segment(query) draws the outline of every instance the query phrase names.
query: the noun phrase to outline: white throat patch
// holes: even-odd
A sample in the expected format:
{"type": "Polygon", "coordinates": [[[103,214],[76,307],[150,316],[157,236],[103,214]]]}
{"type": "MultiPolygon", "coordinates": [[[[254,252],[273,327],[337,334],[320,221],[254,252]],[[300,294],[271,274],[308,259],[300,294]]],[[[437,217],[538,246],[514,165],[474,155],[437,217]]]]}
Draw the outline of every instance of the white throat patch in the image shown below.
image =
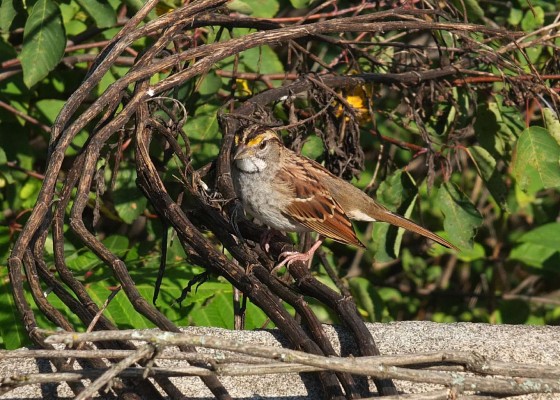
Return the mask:
{"type": "Polygon", "coordinates": [[[257,157],[248,158],[237,160],[235,162],[238,169],[247,173],[254,173],[259,172],[266,168],[267,164],[264,160],[257,157]]]}

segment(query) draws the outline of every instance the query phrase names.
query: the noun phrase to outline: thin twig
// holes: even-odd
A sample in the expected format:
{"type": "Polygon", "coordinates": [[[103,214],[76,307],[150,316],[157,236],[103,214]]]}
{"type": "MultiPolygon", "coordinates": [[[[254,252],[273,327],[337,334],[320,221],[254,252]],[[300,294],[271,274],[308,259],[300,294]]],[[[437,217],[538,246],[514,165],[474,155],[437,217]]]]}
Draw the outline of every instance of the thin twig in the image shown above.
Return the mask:
{"type": "Polygon", "coordinates": [[[119,375],[122,371],[131,365],[144,359],[150,358],[155,353],[155,347],[151,344],[146,344],[124,359],[109,369],[93,382],[83,391],[77,396],[76,395],[75,400],[84,400],[94,395],[96,391],[100,389],[111,381],[115,377],[119,375]]]}

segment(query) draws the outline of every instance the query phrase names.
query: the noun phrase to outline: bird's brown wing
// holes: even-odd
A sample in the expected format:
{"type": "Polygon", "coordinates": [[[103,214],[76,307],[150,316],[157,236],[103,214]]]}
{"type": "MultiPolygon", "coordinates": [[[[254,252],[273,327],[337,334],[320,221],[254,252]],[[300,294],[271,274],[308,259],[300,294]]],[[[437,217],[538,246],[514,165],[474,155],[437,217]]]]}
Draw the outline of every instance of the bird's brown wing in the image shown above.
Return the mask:
{"type": "Polygon", "coordinates": [[[277,178],[282,185],[288,188],[288,192],[293,196],[293,200],[286,208],[285,216],[324,236],[343,243],[364,247],[356,235],[352,224],[342,208],[331,195],[327,188],[321,183],[328,173],[323,167],[306,158],[296,155],[295,162],[288,168],[281,169],[278,173],[277,178]]]}
{"type": "Polygon", "coordinates": [[[436,234],[408,219],[392,212],[381,204],[350,184],[331,174],[326,168],[312,160],[305,159],[314,166],[315,173],[322,177],[320,182],[324,182],[325,189],[330,193],[348,218],[359,220],[385,222],[397,226],[424,236],[444,246],[457,251],[461,251],[456,246],[436,234]],[[352,212],[354,210],[360,210],[359,216],[352,212]],[[364,216],[370,217],[367,220],[364,216]]]}

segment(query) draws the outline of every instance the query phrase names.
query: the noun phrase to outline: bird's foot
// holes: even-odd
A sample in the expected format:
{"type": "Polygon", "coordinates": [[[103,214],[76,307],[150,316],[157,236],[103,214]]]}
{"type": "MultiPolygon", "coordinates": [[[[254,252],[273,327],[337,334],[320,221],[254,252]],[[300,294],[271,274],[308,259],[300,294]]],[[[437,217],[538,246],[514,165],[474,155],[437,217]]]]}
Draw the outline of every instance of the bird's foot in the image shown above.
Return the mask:
{"type": "Polygon", "coordinates": [[[283,258],[283,260],[274,267],[271,271],[271,273],[275,273],[278,269],[285,265],[289,268],[289,265],[295,261],[302,261],[306,262],[312,259],[314,254],[319,247],[322,243],[322,239],[318,239],[314,244],[308,251],[303,253],[295,251],[287,251],[280,254],[279,258],[283,258]]]}

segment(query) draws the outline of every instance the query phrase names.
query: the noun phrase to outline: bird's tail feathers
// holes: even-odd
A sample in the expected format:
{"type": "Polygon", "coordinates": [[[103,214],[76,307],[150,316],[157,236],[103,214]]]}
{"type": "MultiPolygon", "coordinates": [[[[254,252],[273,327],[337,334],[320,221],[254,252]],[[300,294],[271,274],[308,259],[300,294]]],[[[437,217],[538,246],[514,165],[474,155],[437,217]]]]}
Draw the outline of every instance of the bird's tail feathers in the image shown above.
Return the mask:
{"type": "Polygon", "coordinates": [[[438,235],[424,228],[412,221],[406,218],[400,216],[389,211],[377,216],[375,220],[382,222],[386,222],[416,233],[426,237],[446,247],[458,251],[460,250],[457,247],[448,241],[444,239],[438,235]]]}

